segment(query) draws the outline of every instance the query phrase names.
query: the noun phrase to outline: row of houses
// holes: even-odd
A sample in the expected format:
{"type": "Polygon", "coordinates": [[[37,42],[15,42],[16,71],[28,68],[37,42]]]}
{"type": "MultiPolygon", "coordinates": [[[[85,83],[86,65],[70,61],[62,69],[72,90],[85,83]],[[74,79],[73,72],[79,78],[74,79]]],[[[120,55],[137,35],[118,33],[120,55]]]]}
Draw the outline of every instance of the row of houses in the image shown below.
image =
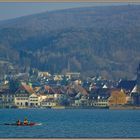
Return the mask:
{"type": "Polygon", "coordinates": [[[40,77],[33,82],[29,80],[30,81],[23,82],[24,80],[23,79],[14,84],[10,81],[5,81],[4,80],[3,85],[0,89],[0,107],[9,107],[28,108],[33,107],[37,108],[40,107],[51,108],[59,106],[72,107],[82,107],[103,108],[107,108],[111,106],[121,105],[122,106],[140,106],[140,65],[137,71],[137,79],[135,80],[121,80],[118,82],[113,82],[109,80],[102,79],[101,77],[96,77],[90,78],[87,80],[81,80],[79,77],[79,73],[74,74],[72,73],[68,74],[73,76],[73,80],[69,80],[71,79],[71,77],[67,79],[68,78],[58,75],[54,75],[53,79],[45,78],[48,77],[48,73],[40,73],[39,75],[40,77]]]}
{"type": "Polygon", "coordinates": [[[58,105],[53,101],[57,100],[57,96],[55,94],[51,95],[53,94],[37,94],[33,89],[33,88],[25,83],[21,83],[21,85],[15,93],[10,93],[9,91],[5,90],[6,91],[1,91],[0,96],[0,107],[5,107],[3,108],[8,107],[6,108],[13,107],[25,108],[34,107],[41,107],[39,106],[46,107],[50,107],[58,105]]]}
{"type": "Polygon", "coordinates": [[[31,84],[29,84],[22,82],[15,92],[10,91],[5,85],[5,89],[0,90],[0,107],[17,107],[21,108],[38,107],[43,107],[49,108],[59,106],[80,107],[92,107],[97,108],[95,107],[102,108],[106,108],[110,106],[119,105],[132,105],[139,106],[140,104],[140,94],[138,88],[137,81],[120,80],[117,87],[109,88],[106,86],[101,87],[103,88],[97,88],[89,86],[87,89],[83,87],[77,83],[74,82],[72,85],[72,83],[68,86],[59,86],[51,87],[47,85],[43,85],[39,87],[35,87],[33,88],[31,84]]]}

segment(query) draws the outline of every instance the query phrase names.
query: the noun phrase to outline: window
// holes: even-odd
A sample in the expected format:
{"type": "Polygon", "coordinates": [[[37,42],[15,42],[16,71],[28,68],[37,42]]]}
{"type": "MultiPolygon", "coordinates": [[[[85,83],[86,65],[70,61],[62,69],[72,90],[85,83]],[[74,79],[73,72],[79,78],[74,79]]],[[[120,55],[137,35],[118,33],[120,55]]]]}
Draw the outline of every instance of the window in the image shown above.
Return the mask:
{"type": "Polygon", "coordinates": [[[25,106],[28,106],[28,102],[25,102],[25,106]]]}

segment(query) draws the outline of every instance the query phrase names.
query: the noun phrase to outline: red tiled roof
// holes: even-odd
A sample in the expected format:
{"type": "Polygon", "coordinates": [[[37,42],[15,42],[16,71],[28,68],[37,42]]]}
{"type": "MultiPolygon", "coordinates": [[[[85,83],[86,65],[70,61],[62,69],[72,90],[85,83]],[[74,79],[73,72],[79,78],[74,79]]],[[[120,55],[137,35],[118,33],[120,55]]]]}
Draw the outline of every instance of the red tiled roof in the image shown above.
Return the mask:
{"type": "Polygon", "coordinates": [[[35,93],[33,89],[31,89],[33,88],[28,85],[23,83],[22,84],[22,88],[24,89],[29,93],[35,93]]]}

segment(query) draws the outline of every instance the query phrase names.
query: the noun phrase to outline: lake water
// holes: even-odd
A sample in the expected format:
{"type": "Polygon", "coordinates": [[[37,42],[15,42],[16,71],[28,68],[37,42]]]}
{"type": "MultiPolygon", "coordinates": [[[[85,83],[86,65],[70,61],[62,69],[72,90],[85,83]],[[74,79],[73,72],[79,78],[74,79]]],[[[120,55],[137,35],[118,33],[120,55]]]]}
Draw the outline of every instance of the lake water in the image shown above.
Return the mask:
{"type": "Polygon", "coordinates": [[[105,138],[117,138],[121,137],[128,138],[133,138],[140,137],[140,110],[105,110],[99,109],[101,110],[95,109],[67,109],[63,110],[43,109],[0,109],[0,138],[17,138],[21,137],[28,138],[79,138],[100,138],[104,137],[105,138]],[[35,122],[42,123],[42,125],[36,126],[8,126],[2,124],[4,123],[10,123],[14,122],[19,119],[23,120],[25,117],[29,120],[35,122]]]}

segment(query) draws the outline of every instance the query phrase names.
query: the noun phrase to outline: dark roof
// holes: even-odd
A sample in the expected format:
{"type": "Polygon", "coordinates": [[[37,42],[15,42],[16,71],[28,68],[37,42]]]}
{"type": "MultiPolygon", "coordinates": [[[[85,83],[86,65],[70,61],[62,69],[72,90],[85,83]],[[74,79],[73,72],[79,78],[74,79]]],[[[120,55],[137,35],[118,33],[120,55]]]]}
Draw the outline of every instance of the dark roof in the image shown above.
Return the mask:
{"type": "Polygon", "coordinates": [[[91,94],[103,96],[107,96],[110,95],[110,90],[112,89],[106,88],[96,88],[98,89],[94,89],[89,93],[91,94]]]}
{"type": "Polygon", "coordinates": [[[36,82],[32,83],[33,88],[34,87],[39,86],[41,86],[41,83],[39,82],[36,82]]]}
{"type": "Polygon", "coordinates": [[[122,89],[124,89],[128,91],[132,91],[132,90],[136,84],[136,80],[121,80],[118,85],[117,88],[122,89]]]}

